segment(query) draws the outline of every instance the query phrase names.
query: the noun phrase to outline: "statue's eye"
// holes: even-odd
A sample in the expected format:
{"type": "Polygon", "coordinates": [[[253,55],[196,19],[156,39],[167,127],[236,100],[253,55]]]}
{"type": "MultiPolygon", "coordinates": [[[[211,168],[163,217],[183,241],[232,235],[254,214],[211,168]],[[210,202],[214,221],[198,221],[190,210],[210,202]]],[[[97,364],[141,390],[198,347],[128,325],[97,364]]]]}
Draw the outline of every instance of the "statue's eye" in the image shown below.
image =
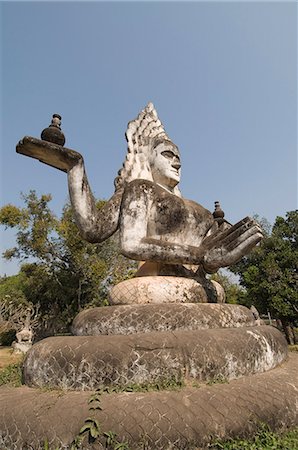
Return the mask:
{"type": "Polygon", "coordinates": [[[165,157],[169,159],[171,159],[175,158],[176,155],[171,151],[167,150],[169,151],[165,150],[167,151],[163,151],[161,154],[165,157]]]}

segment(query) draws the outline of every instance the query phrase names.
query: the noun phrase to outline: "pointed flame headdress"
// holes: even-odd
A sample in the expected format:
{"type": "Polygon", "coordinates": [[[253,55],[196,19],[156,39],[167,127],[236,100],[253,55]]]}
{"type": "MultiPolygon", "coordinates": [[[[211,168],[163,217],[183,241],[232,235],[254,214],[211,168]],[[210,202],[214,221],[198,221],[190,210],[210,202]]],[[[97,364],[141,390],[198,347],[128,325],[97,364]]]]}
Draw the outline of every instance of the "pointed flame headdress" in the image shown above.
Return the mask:
{"type": "MultiPolygon", "coordinates": [[[[166,133],[163,125],[159,119],[153,104],[150,102],[139,114],[137,118],[127,124],[126,138],[128,143],[127,155],[123,166],[119,171],[114,183],[116,191],[124,187],[126,184],[135,179],[140,179],[153,180],[150,167],[150,158],[153,147],[154,141],[159,140],[171,141],[166,133]]],[[[177,187],[177,195],[181,195],[177,187]]]]}

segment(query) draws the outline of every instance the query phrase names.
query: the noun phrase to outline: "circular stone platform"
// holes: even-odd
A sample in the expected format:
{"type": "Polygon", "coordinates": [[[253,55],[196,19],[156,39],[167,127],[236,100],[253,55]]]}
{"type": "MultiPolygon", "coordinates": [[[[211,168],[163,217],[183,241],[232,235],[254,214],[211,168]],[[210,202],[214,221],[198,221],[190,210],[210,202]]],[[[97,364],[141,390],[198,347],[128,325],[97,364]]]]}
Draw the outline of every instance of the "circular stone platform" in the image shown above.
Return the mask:
{"type": "Polygon", "coordinates": [[[157,304],[189,303],[206,303],[212,299],[218,302],[224,302],[225,296],[223,289],[219,283],[207,280],[204,287],[197,280],[182,277],[170,276],[147,276],[132,278],[119,283],[112,288],[108,295],[109,301],[111,305],[129,305],[153,303],[157,304]]]}
{"type": "MultiPolygon", "coordinates": [[[[298,401],[298,378],[297,374],[298,354],[290,354],[289,360],[281,366],[269,372],[246,377],[223,384],[202,385],[198,388],[188,387],[178,391],[167,391],[140,393],[103,394],[101,401],[102,410],[94,412],[103,432],[114,431],[119,441],[127,441],[131,450],[139,450],[143,448],[150,450],[184,449],[205,448],[217,439],[246,437],[254,435],[262,423],[268,424],[274,430],[282,430],[298,425],[297,405],[298,401]]],[[[70,449],[71,443],[90,414],[88,402],[91,392],[79,392],[43,391],[26,387],[14,388],[1,387],[0,392],[0,448],[12,450],[30,449],[39,450],[43,448],[46,438],[50,448],[58,448],[70,449]]],[[[106,448],[105,443],[88,444],[85,439],[84,449],[92,449],[95,445],[98,450],[106,448]]]]}
{"type": "Polygon", "coordinates": [[[249,326],[255,326],[256,322],[252,313],[248,308],[239,305],[219,304],[205,304],[186,303],[184,304],[170,304],[125,305],[101,307],[84,310],[77,315],[73,322],[72,331],[74,335],[125,335],[137,333],[146,333],[150,332],[182,330],[200,330],[212,328],[225,328],[249,326]]]}
{"type": "Polygon", "coordinates": [[[80,336],[47,338],[35,344],[28,353],[24,362],[24,381],[29,386],[82,390],[93,390],[103,385],[122,386],[137,384],[157,383],[167,380],[182,380],[185,376],[201,381],[217,379],[232,379],[247,375],[272,369],[287,357],[287,343],[282,334],[275,328],[269,326],[247,327],[249,328],[214,329],[210,330],[143,333],[126,336],[80,336]]]}

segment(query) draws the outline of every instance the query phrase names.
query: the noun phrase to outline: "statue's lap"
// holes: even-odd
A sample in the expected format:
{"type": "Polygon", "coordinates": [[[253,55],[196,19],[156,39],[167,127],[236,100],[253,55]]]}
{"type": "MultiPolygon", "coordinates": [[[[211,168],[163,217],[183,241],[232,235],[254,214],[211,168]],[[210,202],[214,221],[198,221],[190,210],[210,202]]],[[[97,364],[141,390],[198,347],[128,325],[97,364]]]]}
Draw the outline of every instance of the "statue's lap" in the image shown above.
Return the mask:
{"type": "Polygon", "coordinates": [[[214,282],[206,281],[204,286],[195,279],[171,276],[143,276],[129,279],[122,282],[113,287],[109,293],[109,303],[112,305],[126,305],[149,304],[162,304],[185,303],[206,303],[210,301],[224,303],[225,295],[223,289],[218,283],[214,282]]]}

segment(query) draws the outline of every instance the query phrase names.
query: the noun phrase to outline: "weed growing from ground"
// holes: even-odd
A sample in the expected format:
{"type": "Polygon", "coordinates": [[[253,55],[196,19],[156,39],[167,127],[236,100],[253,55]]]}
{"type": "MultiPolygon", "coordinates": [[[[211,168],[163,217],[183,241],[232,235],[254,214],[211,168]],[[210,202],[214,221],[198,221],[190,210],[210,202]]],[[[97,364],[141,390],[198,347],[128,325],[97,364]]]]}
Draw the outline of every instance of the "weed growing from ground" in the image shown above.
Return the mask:
{"type": "Polygon", "coordinates": [[[8,366],[0,370],[0,386],[5,385],[7,385],[13,387],[18,387],[22,385],[22,363],[16,363],[14,364],[8,365],[8,366]]]}
{"type": "Polygon", "coordinates": [[[105,448],[108,450],[129,450],[128,444],[127,442],[119,441],[117,438],[117,434],[111,431],[105,432],[101,432],[101,425],[95,417],[96,411],[102,410],[101,401],[101,395],[104,393],[109,392],[108,388],[100,388],[95,391],[95,393],[88,399],[90,416],[86,420],[85,418],[84,424],[81,428],[78,434],[74,439],[71,445],[70,450],[78,450],[85,447],[82,447],[84,440],[88,439],[87,440],[89,444],[95,444],[98,440],[104,441],[105,448]]]}
{"type": "Polygon", "coordinates": [[[220,384],[224,384],[229,382],[228,379],[220,375],[219,375],[214,378],[207,381],[206,384],[207,385],[220,384]]]}
{"type": "Polygon", "coordinates": [[[289,345],[288,348],[290,352],[298,352],[298,344],[294,344],[296,345],[289,345]]]}
{"type": "Polygon", "coordinates": [[[101,390],[106,393],[110,393],[131,392],[149,392],[153,391],[174,390],[179,390],[185,387],[185,383],[184,380],[178,380],[174,379],[167,379],[150,383],[136,384],[131,384],[124,386],[101,387],[101,390]]]}
{"type": "Polygon", "coordinates": [[[282,433],[273,433],[267,425],[263,424],[259,430],[253,438],[248,440],[243,439],[239,439],[224,441],[218,441],[208,447],[209,449],[216,450],[298,450],[298,427],[290,431],[282,433]]]}

